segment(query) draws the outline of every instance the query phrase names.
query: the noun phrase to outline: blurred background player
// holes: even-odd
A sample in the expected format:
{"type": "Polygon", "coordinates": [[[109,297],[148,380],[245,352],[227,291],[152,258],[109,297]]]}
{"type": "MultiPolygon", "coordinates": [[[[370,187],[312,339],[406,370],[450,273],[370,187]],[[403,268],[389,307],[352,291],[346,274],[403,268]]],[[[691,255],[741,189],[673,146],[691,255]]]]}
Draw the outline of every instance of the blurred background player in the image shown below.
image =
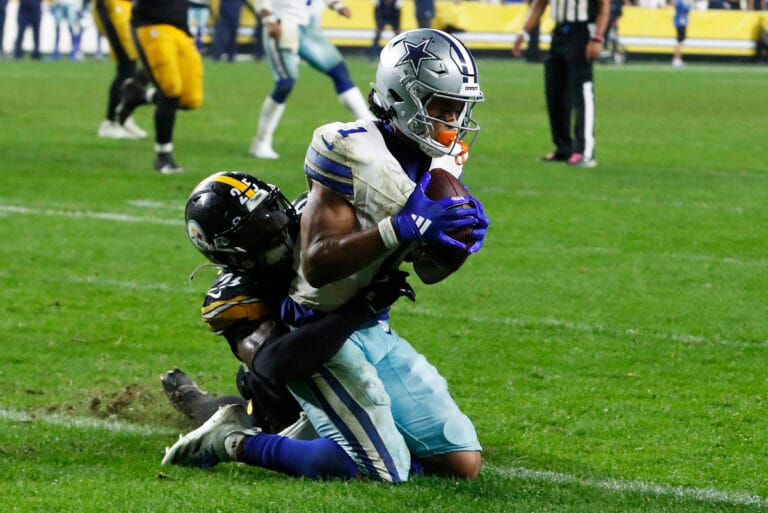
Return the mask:
{"type": "Polygon", "coordinates": [[[371,60],[377,61],[381,50],[380,41],[384,29],[389,26],[396,36],[401,33],[400,23],[401,15],[402,0],[374,0],[374,18],[376,27],[371,47],[369,56],[371,60]]]}
{"type": "Polygon", "coordinates": [[[67,28],[70,34],[71,44],[70,60],[82,60],[83,56],[80,47],[83,30],[82,21],[82,14],[83,5],[81,0],[55,0],[51,6],[51,13],[54,19],[55,28],[54,43],[54,47],[51,58],[57,61],[60,57],[61,30],[62,22],[66,21],[67,28]]]}
{"type": "Polygon", "coordinates": [[[209,6],[195,5],[190,5],[188,9],[188,24],[195,40],[195,44],[199,52],[203,55],[204,46],[203,39],[208,33],[208,26],[210,15],[210,10],[209,6]]]}
{"type": "Polygon", "coordinates": [[[115,74],[108,88],[108,97],[106,117],[98,127],[98,136],[115,139],[138,139],[146,137],[147,133],[136,125],[132,117],[126,116],[122,122],[118,121],[117,109],[120,102],[121,88],[126,81],[131,80],[144,85],[147,80],[143,72],[137,69],[137,53],[130,31],[131,0],[93,0],[93,18],[99,33],[105,37],[109,43],[111,57],[115,64],[115,74]]]}
{"type": "Polygon", "coordinates": [[[596,167],[594,125],[595,119],[594,78],[593,64],[600,54],[609,17],[609,0],[533,0],[523,27],[514,40],[512,51],[516,58],[520,56],[523,42],[528,38],[529,31],[538,23],[546,8],[550,4],[550,14],[555,22],[549,54],[545,62],[545,91],[551,134],[555,149],[541,159],[547,162],[564,162],[569,165],[589,168],[596,167]],[[571,120],[573,120],[573,136],[571,130],[571,120]]]}
{"type": "Polygon", "coordinates": [[[683,44],[687,36],[687,29],[689,18],[689,13],[692,5],[690,0],[674,0],[674,7],[675,11],[673,21],[676,31],[676,39],[673,56],[672,64],[675,68],[684,66],[684,62],[682,58],[682,50],[683,44]]]}
{"type": "Polygon", "coordinates": [[[600,56],[610,58],[616,64],[623,64],[625,61],[625,54],[621,46],[619,38],[619,28],[621,19],[623,15],[623,8],[624,4],[631,5],[628,0],[610,0],[609,19],[602,51],[600,56]]]}
{"type": "Polygon", "coordinates": [[[420,28],[431,28],[435,14],[435,0],[414,0],[415,11],[415,15],[417,22],[417,26],[420,28]]]}
{"type": "Polygon", "coordinates": [[[0,59],[5,58],[4,39],[4,30],[5,26],[6,12],[7,4],[8,0],[0,0],[0,59]]]}
{"type": "Polygon", "coordinates": [[[19,0],[19,4],[17,14],[17,35],[14,47],[14,58],[18,60],[24,56],[23,45],[24,36],[28,29],[32,29],[32,38],[33,46],[32,59],[37,60],[41,59],[40,46],[40,29],[42,14],[42,0],[19,0]]]}
{"type": "Polygon", "coordinates": [[[173,133],[178,109],[191,110],[199,108],[203,102],[203,70],[202,59],[187,26],[188,8],[192,5],[206,6],[202,3],[183,0],[169,0],[161,2],[150,0],[135,0],[130,19],[133,38],[145,70],[155,87],[155,91],[146,91],[138,84],[132,81],[125,85],[120,116],[121,121],[139,105],[146,103],[154,103],[155,151],[154,169],[162,174],[183,174],[184,170],[173,158],[173,133]]]}
{"type": "MultiPolygon", "coordinates": [[[[541,63],[540,34],[540,23],[536,23],[528,33],[527,47],[523,54],[526,61],[533,63],[541,63]]],[[[533,0],[526,0],[526,4],[530,5],[533,0]]]]}
{"type": "MultiPolygon", "coordinates": [[[[256,0],[255,9],[259,14],[264,27],[263,38],[264,49],[272,70],[275,86],[263,102],[259,116],[257,132],[249,149],[250,155],[263,159],[275,159],[279,158],[272,145],[273,135],[286,108],[286,102],[298,78],[300,60],[304,60],[315,69],[327,75],[332,80],[339,100],[352,114],[355,119],[368,119],[372,117],[362,93],[352,82],[347,67],[339,50],[322,34],[319,24],[312,22],[312,5],[308,5],[306,0],[256,0]]],[[[338,0],[333,0],[327,5],[340,15],[349,18],[351,11],[338,0]]]]}
{"type": "Polygon", "coordinates": [[[237,41],[238,31],[240,24],[241,12],[244,5],[244,0],[220,0],[217,15],[214,27],[214,35],[211,54],[214,60],[218,61],[225,57],[227,61],[234,62],[237,52],[237,41]]]}

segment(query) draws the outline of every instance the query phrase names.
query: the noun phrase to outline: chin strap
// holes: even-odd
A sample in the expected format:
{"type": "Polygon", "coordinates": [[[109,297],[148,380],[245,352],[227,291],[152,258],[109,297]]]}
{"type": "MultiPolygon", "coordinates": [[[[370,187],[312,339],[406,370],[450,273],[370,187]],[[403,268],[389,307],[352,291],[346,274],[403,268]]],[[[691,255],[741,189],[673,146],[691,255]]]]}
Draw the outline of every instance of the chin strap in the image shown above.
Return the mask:
{"type": "Polygon", "coordinates": [[[203,268],[212,267],[216,268],[220,270],[224,269],[224,267],[213,263],[208,262],[197,266],[191,273],[188,278],[188,281],[191,283],[199,271],[203,269],[203,268]]]}

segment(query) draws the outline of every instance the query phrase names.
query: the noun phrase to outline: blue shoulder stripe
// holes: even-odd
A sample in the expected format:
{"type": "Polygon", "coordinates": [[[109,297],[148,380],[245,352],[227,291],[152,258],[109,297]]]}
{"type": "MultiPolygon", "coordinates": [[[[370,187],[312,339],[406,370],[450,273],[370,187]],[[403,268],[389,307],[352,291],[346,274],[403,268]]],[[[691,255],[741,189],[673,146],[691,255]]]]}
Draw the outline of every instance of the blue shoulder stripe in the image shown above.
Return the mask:
{"type": "Polygon", "coordinates": [[[352,171],[350,167],[335,161],[321,154],[310,146],[305,157],[304,170],[305,174],[310,178],[319,182],[334,191],[350,199],[353,197],[354,190],[353,186],[352,171]]]}

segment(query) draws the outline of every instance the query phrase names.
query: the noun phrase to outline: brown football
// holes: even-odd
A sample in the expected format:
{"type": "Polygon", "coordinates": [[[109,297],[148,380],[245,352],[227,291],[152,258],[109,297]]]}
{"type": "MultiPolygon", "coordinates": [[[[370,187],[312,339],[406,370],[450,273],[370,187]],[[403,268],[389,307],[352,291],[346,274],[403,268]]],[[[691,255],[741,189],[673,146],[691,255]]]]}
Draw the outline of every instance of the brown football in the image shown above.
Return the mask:
{"type": "MultiPolygon", "coordinates": [[[[427,284],[436,283],[461,267],[469,255],[467,250],[474,241],[471,236],[471,226],[448,233],[451,237],[465,244],[465,249],[435,242],[424,243],[414,251],[413,259],[415,271],[422,281],[427,284]]],[[[468,192],[465,186],[449,172],[441,168],[435,168],[430,171],[432,177],[425,191],[428,198],[435,200],[458,196],[467,196],[468,192]]],[[[470,205],[462,203],[461,207],[470,205]]]]}

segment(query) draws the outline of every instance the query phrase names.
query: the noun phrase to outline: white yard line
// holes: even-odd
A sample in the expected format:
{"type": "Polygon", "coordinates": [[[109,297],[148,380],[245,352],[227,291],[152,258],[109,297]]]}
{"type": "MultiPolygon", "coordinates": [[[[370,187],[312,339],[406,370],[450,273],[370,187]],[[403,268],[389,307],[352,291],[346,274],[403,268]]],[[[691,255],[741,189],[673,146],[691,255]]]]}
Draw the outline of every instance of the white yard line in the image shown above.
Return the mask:
{"type": "MultiPolygon", "coordinates": [[[[539,318],[486,317],[471,315],[451,315],[452,319],[472,323],[496,325],[505,325],[523,328],[559,328],[572,331],[604,334],[617,337],[634,337],[641,336],[693,345],[716,345],[741,348],[768,348],[768,340],[762,341],[753,341],[724,339],[716,336],[708,337],[683,333],[676,333],[652,331],[646,331],[634,328],[622,328],[608,327],[602,324],[586,323],[546,317],[539,318]]],[[[414,306],[400,313],[421,316],[429,316],[434,318],[447,317],[449,314],[441,314],[429,309],[414,306]]]]}
{"type": "MultiPolygon", "coordinates": [[[[484,470],[507,478],[558,485],[574,485],[620,493],[633,493],[654,497],[662,496],[695,500],[703,502],[736,505],[768,506],[768,500],[757,495],[747,493],[731,492],[708,488],[673,486],[644,481],[617,479],[599,479],[587,478],[565,473],[516,467],[505,467],[493,465],[485,465],[484,470]]],[[[144,436],[173,436],[178,432],[172,428],[140,425],[120,421],[90,418],[28,413],[12,409],[0,408],[0,421],[32,423],[36,422],[68,428],[115,432],[144,436]]]]}
{"type": "Polygon", "coordinates": [[[0,204],[0,214],[10,214],[31,215],[55,217],[82,218],[96,219],[130,223],[143,223],[176,226],[184,226],[184,221],[180,219],[170,219],[167,217],[158,217],[138,216],[127,214],[108,212],[101,212],[74,210],[62,210],[40,209],[14,205],[0,204]]]}
{"type": "Polygon", "coordinates": [[[701,488],[665,485],[644,481],[617,479],[602,479],[584,478],[570,474],[529,469],[519,467],[508,468],[486,465],[484,470],[493,472],[503,476],[528,481],[559,485],[574,485],[622,493],[636,493],[641,495],[657,497],[658,496],[673,497],[677,499],[690,499],[710,503],[720,503],[732,505],[768,506],[768,499],[753,494],[723,491],[711,488],[701,488]]]}
{"type": "MultiPolygon", "coordinates": [[[[569,246],[558,244],[545,246],[518,246],[512,248],[529,254],[533,252],[549,254],[556,253],[579,255],[614,255],[624,257],[636,257],[645,255],[637,250],[628,251],[617,247],[593,246],[569,246]]],[[[728,256],[719,256],[679,253],[663,252],[659,253],[647,253],[647,255],[662,257],[667,259],[683,261],[726,264],[731,265],[749,267],[768,267],[768,259],[762,258],[743,258],[728,256]]]]}
{"type": "Polygon", "coordinates": [[[149,199],[136,199],[132,200],[128,200],[127,203],[132,206],[144,209],[171,210],[177,212],[179,218],[183,216],[184,208],[184,204],[177,201],[160,201],[149,199]]]}
{"type": "MultiPolygon", "coordinates": [[[[756,341],[725,339],[715,336],[707,337],[685,333],[650,331],[629,327],[612,327],[597,323],[587,323],[549,317],[535,318],[489,317],[473,315],[455,315],[451,314],[451,318],[471,323],[514,326],[520,328],[555,328],[578,332],[606,334],[617,338],[641,336],[693,345],[716,345],[740,348],[768,348],[768,340],[756,341]]],[[[89,284],[102,287],[133,290],[157,290],[165,292],[186,292],[190,284],[186,281],[173,285],[162,283],[145,283],[107,279],[100,277],[69,276],[48,276],[39,279],[44,281],[80,284],[89,284]]],[[[424,315],[436,318],[445,317],[449,314],[442,314],[430,309],[417,306],[413,306],[400,312],[406,315],[424,315]]],[[[0,277],[6,277],[10,275],[8,271],[0,270],[0,277]]]]}
{"type": "Polygon", "coordinates": [[[56,414],[34,413],[24,412],[12,409],[0,408],[0,420],[7,421],[29,423],[37,422],[69,428],[86,429],[133,434],[144,436],[163,435],[171,435],[178,434],[178,431],[170,428],[139,425],[117,420],[92,418],[88,417],[69,417],[56,414]]]}
{"type": "Polygon", "coordinates": [[[698,202],[688,202],[672,200],[668,201],[650,199],[638,197],[629,197],[587,194],[575,192],[559,193],[551,191],[544,191],[533,189],[520,189],[513,192],[513,194],[523,197],[540,198],[538,197],[549,198],[555,197],[562,198],[570,198],[587,201],[595,202],[619,204],[630,204],[634,205],[691,210],[692,209],[740,214],[745,214],[745,209],[741,207],[735,207],[718,203],[698,202]]]}
{"type": "MultiPolygon", "coordinates": [[[[138,216],[120,213],[71,210],[34,209],[29,207],[14,205],[5,205],[0,203],[0,214],[34,215],[54,217],[87,218],[119,222],[158,224],[173,226],[183,226],[183,220],[163,217],[138,216]]],[[[650,202],[637,199],[616,198],[605,196],[594,196],[573,194],[564,196],[603,202],[648,204],[678,208],[729,211],[742,214],[744,210],[738,207],[728,207],[703,203],[697,204],[678,202],[650,202]]],[[[722,257],[703,255],[672,253],[664,253],[660,255],[671,259],[710,262],[717,262],[736,265],[753,266],[763,267],[768,266],[768,259],[747,259],[726,256],[722,257]]],[[[551,246],[544,248],[528,247],[525,251],[559,251],[565,253],[591,252],[609,254],[622,254],[621,248],[602,247],[582,247],[551,246]]],[[[177,209],[178,205],[143,199],[128,201],[133,206],[145,209],[177,209]]],[[[515,193],[520,196],[528,196],[537,197],[546,194],[536,190],[519,190],[515,193]]],[[[553,195],[548,191],[547,195],[553,195]]]]}

